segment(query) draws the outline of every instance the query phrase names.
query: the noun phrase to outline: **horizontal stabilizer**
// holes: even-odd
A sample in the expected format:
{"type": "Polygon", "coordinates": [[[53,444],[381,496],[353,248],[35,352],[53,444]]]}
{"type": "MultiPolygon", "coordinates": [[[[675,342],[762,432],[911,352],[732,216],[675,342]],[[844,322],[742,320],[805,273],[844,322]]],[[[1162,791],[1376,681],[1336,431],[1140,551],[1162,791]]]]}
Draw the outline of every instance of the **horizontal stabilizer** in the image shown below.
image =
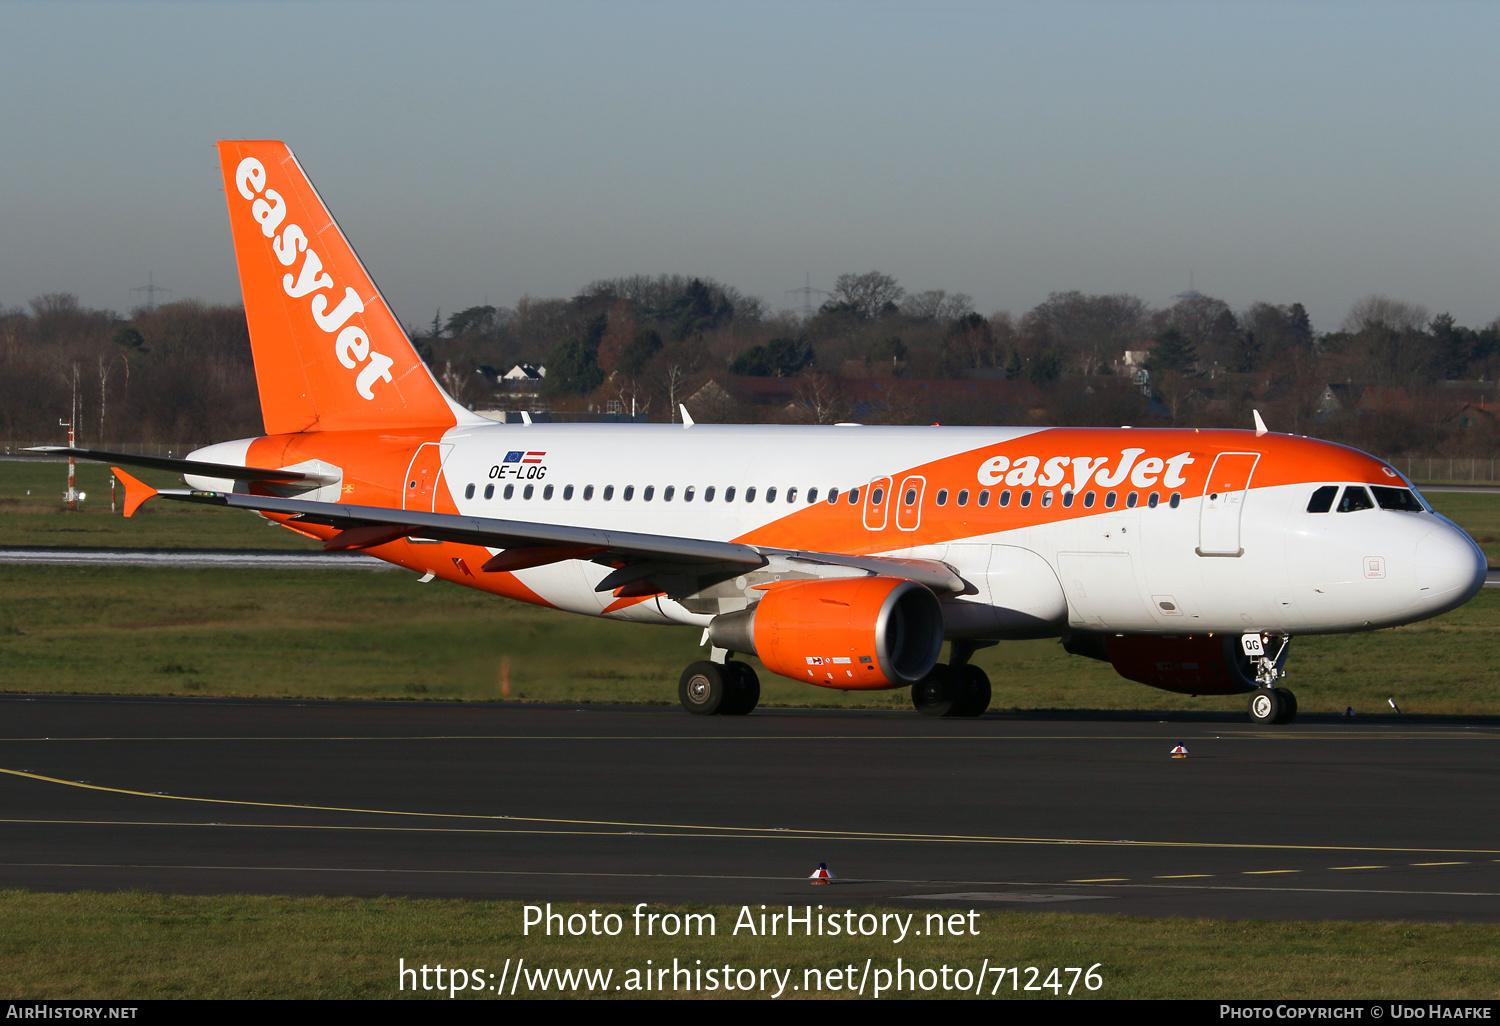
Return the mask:
{"type": "Polygon", "coordinates": [[[148,469],[162,470],[187,475],[243,481],[325,484],[339,483],[339,477],[293,470],[256,468],[167,457],[160,457],[63,446],[39,446],[24,449],[20,452],[52,457],[69,457],[80,460],[126,465],[148,469]]]}
{"type": "Polygon", "coordinates": [[[125,486],[126,493],[123,512],[126,518],[130,518],[142,504],[159,493],[153,488],[116,467],[110,468],[120,482],[125,486]]]}

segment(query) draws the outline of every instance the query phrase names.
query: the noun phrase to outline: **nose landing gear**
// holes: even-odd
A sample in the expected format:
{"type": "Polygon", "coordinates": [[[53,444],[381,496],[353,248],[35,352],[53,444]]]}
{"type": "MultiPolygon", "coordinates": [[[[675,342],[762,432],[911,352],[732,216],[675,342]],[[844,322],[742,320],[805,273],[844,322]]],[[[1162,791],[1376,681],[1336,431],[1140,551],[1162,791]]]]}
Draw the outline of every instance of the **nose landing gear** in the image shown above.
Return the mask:
{"type": "Polygon", "coordinates": [[[1293,692],[1285,688],[1261,687],[1252,694],[1249,704],[1249,715],[1251,720],[1258,724],[1286,724],[1293,721],[1297,713],[1297,701],[1293,692]]]}
{"type": "Polygon", "coordinates": [[[1281,636],[1246,633],[1241,638],[1241,647],[1257,686],[1250,699],[1248,712],[1251,720],[1258,724],[1288,724],[1295,719],[1297,712],[1297,699],[1290,690],[1276,686],[1276,681],[1285,675],[1282,669],[1287,655],[1290,638],[1281,636]]]}

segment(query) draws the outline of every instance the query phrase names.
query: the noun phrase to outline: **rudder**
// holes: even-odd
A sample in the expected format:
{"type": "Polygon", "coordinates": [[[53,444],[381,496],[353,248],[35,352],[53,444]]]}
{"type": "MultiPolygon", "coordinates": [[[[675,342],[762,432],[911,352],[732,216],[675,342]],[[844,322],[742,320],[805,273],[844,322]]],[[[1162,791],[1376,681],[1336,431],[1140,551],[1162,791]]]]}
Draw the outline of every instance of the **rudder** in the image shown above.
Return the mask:
{"type": "Polygon", "coordinates": [[[449,427],[474,417],[451,400],[433,378],[288,147],[279,141],[220,141],[219,152],[266,433],[428,426],[449,427]]]}

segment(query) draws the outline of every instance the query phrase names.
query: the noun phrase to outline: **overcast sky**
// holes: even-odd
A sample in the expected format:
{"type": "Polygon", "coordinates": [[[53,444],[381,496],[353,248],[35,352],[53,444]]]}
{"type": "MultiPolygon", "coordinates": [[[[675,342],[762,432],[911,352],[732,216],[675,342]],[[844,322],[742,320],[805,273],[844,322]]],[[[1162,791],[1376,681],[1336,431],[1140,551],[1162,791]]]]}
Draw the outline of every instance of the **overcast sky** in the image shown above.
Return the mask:
{"type": "Polygon", "coordinates": [[[801,304],[786,290],[873,268],[895,275],[910,290],[940,288],[972,294],[979,309],[1024,312],[1054,291],[1129,292],[1162,306],[1190,285],[1241,308],[1257,300],[1306,303],[1318,330],[1333,330],[1356,298],[1378,291],[1478,325],[1500,316],[1500,59],[1500,3],[1046,3],[630,2],[590,3],[0,2],[0,305],[15,306],[42,292],[73,291],[86,305],[126,310],[150,273],[177,298],[240,300],[214,140],[276,137],[290,144],[402,320],[412,325],[479,302],[510,306],[521,296],[569,296],[596,278],[673,271],[712,276],[781,308],[801,304]]]}

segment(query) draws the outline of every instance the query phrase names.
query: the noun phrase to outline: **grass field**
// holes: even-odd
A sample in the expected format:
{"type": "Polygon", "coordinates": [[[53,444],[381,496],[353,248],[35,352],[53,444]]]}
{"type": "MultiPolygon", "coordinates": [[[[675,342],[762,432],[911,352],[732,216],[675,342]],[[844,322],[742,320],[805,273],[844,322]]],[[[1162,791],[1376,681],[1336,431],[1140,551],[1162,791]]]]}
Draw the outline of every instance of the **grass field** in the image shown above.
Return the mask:
{"type": "MultiPolygon", "coordinates": [[[[869,957],[875,969],[894,969],[898,955],[908,967],[978,971],[984,966],[1019,966],[1022,986],[1035,965],[1042,984],[1050,967],[1097,967],[1102,984],[1092,995],[1079,977],[1073,999],[1088,998],[1496,998],[1500,993],[1500,926],[1468,924],[1242,922],[1014,912],[981,912],[976,937],[834,938],[732,936],[739,907],[696,907],[716,917],[717,934],[710,938],[634,938],[628,906],[596,906],[622,915],[625,930],[618,938],[523,937],[520,903],[392,899],[164,896],[144,893],[51,895],[0,891],[0,977],[7,995],[31,998],[449,998],[448,992],[397,990],[398,964],[459,966],[501,976],[506,961],[525,957],[528,968],[613,969],[610,996],[660,996],[630,992],[628,971],[673,964],[792,970],[784,998],[805,997],[803,971],[856,965],[856,981],[869,957]]],[[[1069,1000],[1048,990],[1016,993],[1008,976],[1001,999],[1069,1000]]],[[[594,905],[554,905],[558,913],[588,913],[594,905]]],[[[917,910],[913,924],[921,930],[927,910],[917,910]]],[[[1057,977],[1065,992],[1072,975],[1057,977]]],[[[997,981],[989,972],[986,997],[997,981]]],[[[946,996],[940,988],[919,997],[946,996]]],[[[701,996],[733,997],[720,990],[701,996]]]]}
{"type": "MultiPolygon", "coordinates": [[[[147,504],[130,520],[110,511],[110,468],[99,464],[77,464],[77,486],[88,496],[79,511],[67,511],[63,501],[66,484],[66,463],[0,460],[0,546],[35,546],[52,547],[93,546],[155,548],[317,550],[318,543],[242,511],[158,500],[147,504]]],[[[130,471],[155,487],[184,487],[178,476],[162,472],[130,471]]],[[[124,487],[117,488],[118,500],[123,503],[124,487]]]]}
{"type": "MultiPolygon", "coordinates": [[[[301,570],[200,570],[0,566],[0,691],[102,693],[671,703],[680,669],[701,653],[696,629],[635,625],[573,616],[438,583],[423,586],[409,571],[301,570]]],[[[1488,590],[1461,609],[1427,622],[1373,633],[1296,639],[1287,683],[1297,691],[1303,711],[1384,712],[1390,696],[1408,713],[1500,713],[1500,648],[1493,639],[1500,620],[1500,591],[1488,590]]],[[[1240,709],[1243,698],[1187,698],[1124,681],[1106,664],[1066,655],[1056,641],[1008,642],[980,652],[975,659],[992,676],[996,709],[1240,709]]],[[[909,708],[906,691],[850,693],[813,688],[764,673],[764,704],[909,708]]]]}

